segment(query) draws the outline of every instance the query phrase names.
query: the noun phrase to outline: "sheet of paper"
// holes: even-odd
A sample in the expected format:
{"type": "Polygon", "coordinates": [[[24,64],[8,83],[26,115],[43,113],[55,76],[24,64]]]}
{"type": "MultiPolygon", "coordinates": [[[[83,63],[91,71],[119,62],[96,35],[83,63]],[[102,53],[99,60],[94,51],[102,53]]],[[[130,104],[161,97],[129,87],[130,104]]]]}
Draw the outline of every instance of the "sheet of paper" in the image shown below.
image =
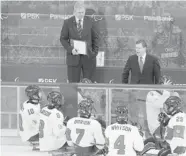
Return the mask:
{"type": "Polygon", "coordinates": [[[99,51],[97,57],[96,56],[97,62],[97,67],[103,67],[104,66],[104,62],[105,58],[104,59],[105,55],[104,51],[99,51]]]}
{"type": "Polygon", "coordinates": [[[86,55],[87,55],[86,41],[85,43],[85,41],[73,40],[73,44],[75,49],[77,49],[79,54],[86,55]]]}

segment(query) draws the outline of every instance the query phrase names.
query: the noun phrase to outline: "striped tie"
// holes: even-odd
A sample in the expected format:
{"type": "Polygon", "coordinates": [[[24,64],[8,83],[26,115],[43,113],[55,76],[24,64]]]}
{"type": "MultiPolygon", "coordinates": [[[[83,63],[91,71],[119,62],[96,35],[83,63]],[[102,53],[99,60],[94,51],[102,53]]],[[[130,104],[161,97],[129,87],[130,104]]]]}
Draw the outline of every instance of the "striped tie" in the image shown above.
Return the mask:
{"type": "Polygon", "coordinates": [[[78,20],[77,29],[79,35],[81,38],[82,29],[81,20],[78,20]]]}

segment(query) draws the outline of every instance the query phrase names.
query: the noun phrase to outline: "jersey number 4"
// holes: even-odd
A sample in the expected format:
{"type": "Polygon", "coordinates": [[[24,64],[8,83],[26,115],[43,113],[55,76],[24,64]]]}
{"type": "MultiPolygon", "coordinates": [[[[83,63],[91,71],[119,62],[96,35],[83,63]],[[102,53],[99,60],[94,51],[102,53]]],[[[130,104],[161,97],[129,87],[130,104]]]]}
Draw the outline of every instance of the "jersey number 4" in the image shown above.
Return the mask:
{"type": "Polygon", "coordinates": [[[40,120],[39,131],[39,138],[43,138],[44,136],[44,130],[43,132],[44,126],[45,124],[43,120],[40,120]]]}
{"type": "Polygon", "coordinates": [[[84,135],[85,131],[84,129],[76,129],[76,134],[78,134],[78,136],[76,140],[76,144],[79,145],[80,142],[84,135]]]}
{"type": "Polygon", "coordinates": [[[120,135],[117,139],[114,144],[114,149],[118,149],[117,154],[120,155],[124,155],[125,153],[125,148],[124,139],[124,135],[120,135]]]}

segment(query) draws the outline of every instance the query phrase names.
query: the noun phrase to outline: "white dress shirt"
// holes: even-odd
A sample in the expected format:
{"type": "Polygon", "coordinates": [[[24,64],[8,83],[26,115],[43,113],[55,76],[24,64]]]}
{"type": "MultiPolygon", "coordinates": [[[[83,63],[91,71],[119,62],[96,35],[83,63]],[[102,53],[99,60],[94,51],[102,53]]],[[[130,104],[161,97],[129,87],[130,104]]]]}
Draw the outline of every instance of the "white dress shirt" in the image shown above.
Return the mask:
{"type": "Polygon", "coordinates": [[[138,57],[138,61],[140,62],[140,57],[142,57],[143,65],[145,62],[146,56],[146,52],[143,56],[138,57]]]}

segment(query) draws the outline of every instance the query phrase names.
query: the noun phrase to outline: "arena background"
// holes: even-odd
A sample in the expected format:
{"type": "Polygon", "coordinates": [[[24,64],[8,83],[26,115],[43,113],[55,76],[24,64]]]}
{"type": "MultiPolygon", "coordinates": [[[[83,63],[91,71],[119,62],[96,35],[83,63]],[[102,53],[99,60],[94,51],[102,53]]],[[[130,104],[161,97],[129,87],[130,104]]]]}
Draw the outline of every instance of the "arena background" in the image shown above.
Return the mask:
{"type": "MultiPolygon", "coordinates": [[[[60,34],[64,19],[70,17],[67,15],[72,15],[73,5],[74,1],[29,1],[25,2],[19,1],[3,1],[1,7],[1,84],[2,82],[1,91],[1,141],[5,144],[23,144],[18,137],[18,128],[19,122],[18,117],[18,113],[20,105],[26,98],[24,94],[24,89],[28,84],[37,83],[43,88],[45,95],[52,90],[59,90],[65,95],[66,105],[64,109],[65,115],[74,116],[77,109],[77,91],[81,91],[85,95],[91,96],[95,103],[95,114],[99,114],[109,125],[114,119],[113,111],[116,106],[123,103],[129,106],[130,110],[130,114],[134,120],[138,120],[146,130],[145,119],[146,121],[145,110],[145,101],[147,93],[153,86],[141,86],[137,89],[133,89],[122,86],[116,89],[107,85],[101,85],[97,84],[93,87],[80,86],[67,84],[59,84],[67,81],[65,58],[65,51],[61,45],[59,40],[60,34]],[[139,109],[137,114],[131,111],[139,109]]],[[[181,1],[169,2],[170,1],[156,3],[136,1],[132,2],[102,1],[86,1],[87,10],[87,14],[92,16],[100,26],[101,33],[100,52],[104,52],[104,65],[99,66],[95,78],[97,82],[103,83],[107,83],[114,78],[114,83],[121,83],[121,74],[125,63],[128,56],[134,53],[135,40],[141,36],[145,38],[149,46],[157,32],[157,21],[144,20],[144,16],[161,15],[165,12],[171,13],[175,19],[176,31],[168,37],[166,33],[157,37],[164,43],[153,49],[159,48],[163,53],[166,48],[161,45],[166,45],[170,48],[181,50],[183,55],[182,57],[168,57],[165,62],[160,59],[163,74],[171,77],[175,84],[186,84],[186,66],[185,57],[186,50],[185,46],[186,32],[186,2],[181,1]],[[120,16],[124,14],[129,16],[120,16]]],[[[186,107],[186,94],[184,86],[177,87],[186,107]]],[[[148,51],[159,57],[156,51],[148,51]]],[[[165,51],[171,54],[166,56],[171,56],[172,51],[165,51]]],[[[43,101],[45,104],[46,96],[43,101]]]]}
{"type": "MultiPolygon", "coordinates": [[[[150,48],[153,47],[149,52],[159,57],[162,64],[162,73],[168,75],[173,79],[175,83],[184,84],[186,83],[186,60],[186,48],[185,44],[186,34],[186,2],[182,1],[158,1],[154,2],[142,1],[85,1],[87,9],[86,14],[91,15],[96,21],[100,27],[100,36],[101,40],[100,45],[100,54],[104,51],[104,56],[103,61],[98,68],[95,79],[99,83],[108,82],[112,79],[114,79],[116,83],[121,83],[121,74],[127,58],[130,55],[134,53],[135,40],[140,37],[145,38],[150,48]],[[152,20],[152,16],[163,16],[164,14],[170,13],[174,18],[174,29],[172,33],[166,31],[161,34],[162,24],[156,20],[152,20]],[[181,56],[174,53],[180,53],[181,50],[181,56]]],[[[59,40],[60,34],[64,19],[65,19],[72,15],[73,9],[74,1],[2,1],[1,4],[1,47],[2,81],[9,82],[19,81],[22,82],[49,82],[53,83],[58,82],[67,82],[66,67],[66,60],[65,62],[66,53],[59,40]]]]}

